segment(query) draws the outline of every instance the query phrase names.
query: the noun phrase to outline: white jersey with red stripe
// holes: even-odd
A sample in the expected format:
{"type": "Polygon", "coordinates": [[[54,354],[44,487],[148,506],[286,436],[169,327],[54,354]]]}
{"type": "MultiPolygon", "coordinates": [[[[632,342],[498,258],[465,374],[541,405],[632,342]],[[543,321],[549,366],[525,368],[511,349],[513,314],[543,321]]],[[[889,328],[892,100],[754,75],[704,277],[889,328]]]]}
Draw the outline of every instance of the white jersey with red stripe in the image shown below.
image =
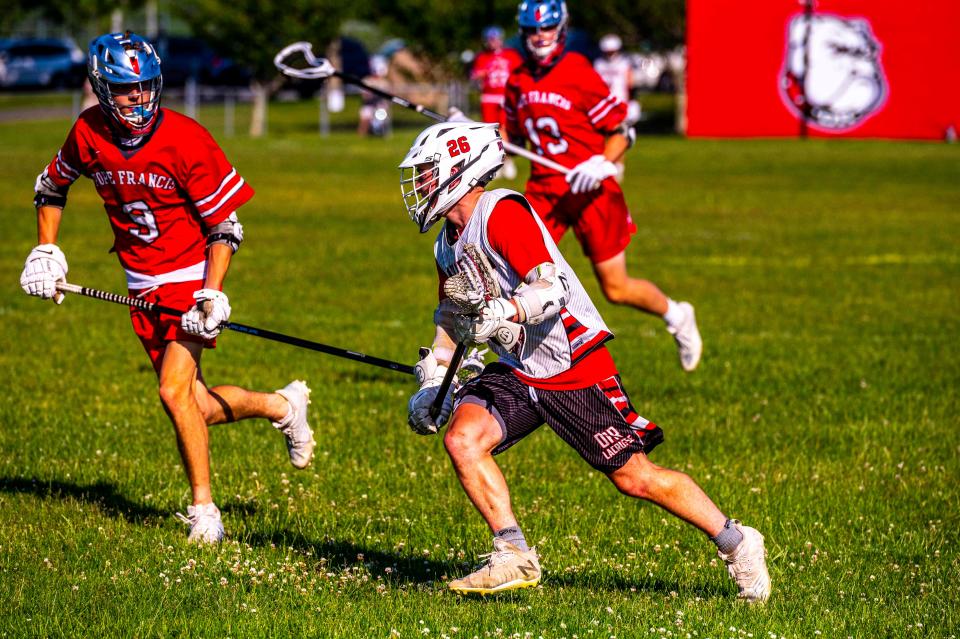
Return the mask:
{"type": "Polygon", "coordinates": [[[60,150],[38,179],[38,184],[45,184],[65,194],[72,183],[82,175],[90,178],[103,202],[114,233],[114,249],[127,274],[129,289],[141,289],[160,284],[204,279],[207,230],[222,221],[253,196],[253,190],[230,163],[210,134],[194,120],[168,109],[161,109],[157,122],[147,139],[135,148],[124,147],[116,138],[98,105],[81,113],[60,150]]]}
{"type": "MultiPolygon", "coordinates": [[[[548,252],[567,288],[567,302],[559,314],[537,325],[522,325],[522,337],[513,349],[507,350],[493,340],[487,344],[500,357],[500,361],[514,368],[521,378],[534,380],[550,378],[568,370],[613,337],[573,270],[565,260],[543,224],[521,194],[506,188],[485,192],[480,198],[472,215],[454,243],[450,243],[445,227],[439,234],[434,245],[435,256],[440,273],[447,277],[454,275],[465,244],[474,243],[488,258],[505,299],[512,297],[515,290],[524,280],[524,275],[513,270],[504,258],[492,247],[488,237],[489,220],[498,202],[505,198],[512,198],[524,204],[537,224],[548,252]]],[[[451,300],[441,299],[437,320],[441,314],[456,312],[451,300]]]]}

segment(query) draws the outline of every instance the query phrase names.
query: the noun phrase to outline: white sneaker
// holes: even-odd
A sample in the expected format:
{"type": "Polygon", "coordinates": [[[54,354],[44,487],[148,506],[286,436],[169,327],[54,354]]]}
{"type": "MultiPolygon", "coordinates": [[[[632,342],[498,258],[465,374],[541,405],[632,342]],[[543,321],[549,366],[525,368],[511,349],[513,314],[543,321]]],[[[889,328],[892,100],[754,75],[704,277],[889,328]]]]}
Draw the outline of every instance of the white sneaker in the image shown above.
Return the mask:
{"type": "Polygon", "coordinates": [[[471,594],[487,595],[509,590],[533,587],[539,584],[541,576],[541,570],[535,548],[522,552],[517,546],[498,538],[493,538],[495,552],[482,556],[488,560],[474,572],[460,579],[448,583],[448,588],[462,595],[471,594]]]}
{"type": "Polygon", "coordinates": [[[729,574],[734,579],[738,586],[738,598],[751,603],[766,601],[770,595],[771,583],[765,560],[766,552],[764,545],[764,537],[756,530],[750,527],[742,526],[739,521],[734,520],[734,525],[743,535],[743,539],[736,549],[727,556],[718,550],[718,556],[726,563],[729,574]]]}
{"type": "Polygon", "coordinates": [[[310,402],[309,397],[311,391],[303,381],[296,379],[283,388],[275,391],[287,400],[290,406],[290,411],[286,417],[279,422],[272,422],[273,426],[282,432],[285,436],[291,464],[298,469],[306,468],[311,462],[315,445],[312,431],[307,422],[307,406],[310,402]]]}
{"type": "Polygon", "coordinates": [[[187,508],[187,517],[177,511],[176,517],[184,523],[190,526],[190,531],[188,537],[188,541],[203,544],[213,544],[220,543],[226,534],[221,519],[220,511],[214,503],[209,504],[191,505],[187,508]]]}
{"type": "Polygon", "coordinates": [[[684,319],[676,325],[668,325],[667,330],[674,338],[677,345],[682,367],[685,371],[690,372],[697,368],[702,354],[702,340],[697,325],[693,306],[687,302],[681,302],[677,305],[684,310],[684,319]]]}

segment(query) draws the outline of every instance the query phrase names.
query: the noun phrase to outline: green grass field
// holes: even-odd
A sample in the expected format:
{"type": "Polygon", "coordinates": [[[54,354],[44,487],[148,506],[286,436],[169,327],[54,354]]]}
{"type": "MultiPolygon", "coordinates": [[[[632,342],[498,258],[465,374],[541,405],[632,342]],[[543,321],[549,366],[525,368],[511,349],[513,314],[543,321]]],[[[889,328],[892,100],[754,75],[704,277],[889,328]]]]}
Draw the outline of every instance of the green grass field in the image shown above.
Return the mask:
{"type": "MultiPolygon", "coordinates": [[[[545,575],[541,587],[496,599],[467,600],[445,591],[445,580],[468,571],[490,545],[489,534],[460,489],[438,437],[417,437],[405,426],[407,400],[416,384],[403,375],[230,332],[203,358],[206,379],[271,390],[301,376],[313,387],[312,421],[319,443],[313,467],[300,473],[289,466],[281,437],[263,420],[212,429],[214,494],[223,512],[230,541],[215,549],[192,547],[174,514],[190,502],[171,427],[158,402],[153,374],[122,307],[75,297],[58,307],[23,295],[16,280],[35,238],[31,192],[36,175],[55,152],[71,124],[60,120],[0,124],[0,388],[0,636],[228,636],[609,638],[953,637],[959,634],[960,387],[960,148],[936,144],[870,142],[716,141],[645,138],[630,152],[625,190],[639,231],[628,251],[632,271],[695,303],[707,349],[699,371],[685,375],[661,321],[604,302],[572,235],[560,244],[614,332],[611,348],[638,412],[664,426],[667,439],[651,459],[692,474],[726,512],[766,534],[775,594],[764,608],[737,605],[734,588],[706,538],[650,505],[627,500],[545,428],[500,457],[521,524],[541,552],[545,575]]],[[[430,235],[420,236],[401,208],[396,166],[417,130],[405,127],[388,140],[360,140],[346,129],[325,140],[316,136],[316,104],[273,105],[268,139],[223,138],[227,153],[258,194],[241,213],[247,237],[226,282],[234,320],[414,364],[418,345],[429,343],[436,287],[430,235]]],[[[123,293],[124,277],[112,254],[110,228],[91,184],[83,180],[72,192],[60,238],[74,282],[123,293]]],[[[212,107],[200,115],[217,136],[223,117],[212,107]]]]}

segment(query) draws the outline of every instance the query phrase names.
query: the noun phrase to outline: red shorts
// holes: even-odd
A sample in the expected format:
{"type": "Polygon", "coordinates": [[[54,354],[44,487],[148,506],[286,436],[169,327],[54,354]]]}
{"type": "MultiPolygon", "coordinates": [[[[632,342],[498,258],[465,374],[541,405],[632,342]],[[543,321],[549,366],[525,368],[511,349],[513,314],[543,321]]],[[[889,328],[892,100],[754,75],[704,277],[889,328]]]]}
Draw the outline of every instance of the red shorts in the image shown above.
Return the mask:
{"type": "MultiPolygon", "coordinates": [[[[168,342],[181,341],[201,343],[208,348],[214,348],[216,340],[205,340],[198,336],[189,334],[180,327],[180,316],[153,313],[130,307],[130,315],[134,331],[139,338],[155,369],[159,373],[163,354],[168,342]]],[[[177,283],[165,284],[139,297],[147,301],[171,308],[185,311],[194,306],[193,293],[203,287],[203,281],[193,281],[177,283]]],[[[131,296],[139,296],[140,291],[129,290],[131,296]]]]}
{"type": "Polygon", "coordinates": [[[627,247],[636,228],[626,205],[622,190],[612,178],[605,180],[602,187],[595,191],[575,195],[570,192],[569,185],[562,176],[527,181],[525,196],[546,226],[554,241],[558,243],[568,228],[572,227],[585,255],[595,264],[614,257],[627,247]]]}

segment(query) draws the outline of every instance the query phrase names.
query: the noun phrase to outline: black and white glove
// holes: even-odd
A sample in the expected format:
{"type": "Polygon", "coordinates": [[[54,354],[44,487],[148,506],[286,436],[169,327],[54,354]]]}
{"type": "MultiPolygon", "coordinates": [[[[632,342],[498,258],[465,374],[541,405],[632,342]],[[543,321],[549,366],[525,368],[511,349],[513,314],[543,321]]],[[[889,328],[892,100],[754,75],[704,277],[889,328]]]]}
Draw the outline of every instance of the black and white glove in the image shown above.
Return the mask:
{"type": "Polygon", "coordinates": [[[455,331],[458,341],[466,341],[479,344],[484,344],[492,338],[508,350],[515,345],[520,335],[520,325],[508,320],[517,313],[516,307],[508,300],[501,298],[497,298],[487,302],[481,307],[478,315],[455,315],[455,331]]]}
{"type": "Polygon", "coordinates": [[[575,166],[566,176],[566,182],[570,184],[570,189],[573,194],[584,193],[598,189],[606,178],[617,176],[617,167],[602,155],[597,154],[575,166]]]}
{"type": "Polygon", "coordinates": [[[408,403],[408,423],[411,429],[417,434],[426,435],[436,434],[441,426],[445,424],[452,410],[456,382],[449,387],[440,412],[436,419],[431,417],[430,410],[435,400],[447,371],[448,367],[438,363],[431,349],[421,347],[419,354],[421,359],[416,365],[414,371],[421,388],[411,397],[408,403]]]}
{"type": "Polygon", "coordinates": [[[25,292],[30,295],[38,296],[44,299],[53,299],[59,304],[63,302],[64,296],[56,290],[56,282],[65,281],[68,270],[68,265],[64,254],[56,244],[42,244],[35,247],[27,257],[20,278],[20,285],[25,292]]]}
{"type": "Polygon", "coordinates": [[[187,333],[208,339],[215,339],[229,321],[231,310],[228,298],[223,292],[213,289],[204,288],[194,292],[193,297],[196,302],[193,307],[181,316],[181,326],[187,333]]]}

